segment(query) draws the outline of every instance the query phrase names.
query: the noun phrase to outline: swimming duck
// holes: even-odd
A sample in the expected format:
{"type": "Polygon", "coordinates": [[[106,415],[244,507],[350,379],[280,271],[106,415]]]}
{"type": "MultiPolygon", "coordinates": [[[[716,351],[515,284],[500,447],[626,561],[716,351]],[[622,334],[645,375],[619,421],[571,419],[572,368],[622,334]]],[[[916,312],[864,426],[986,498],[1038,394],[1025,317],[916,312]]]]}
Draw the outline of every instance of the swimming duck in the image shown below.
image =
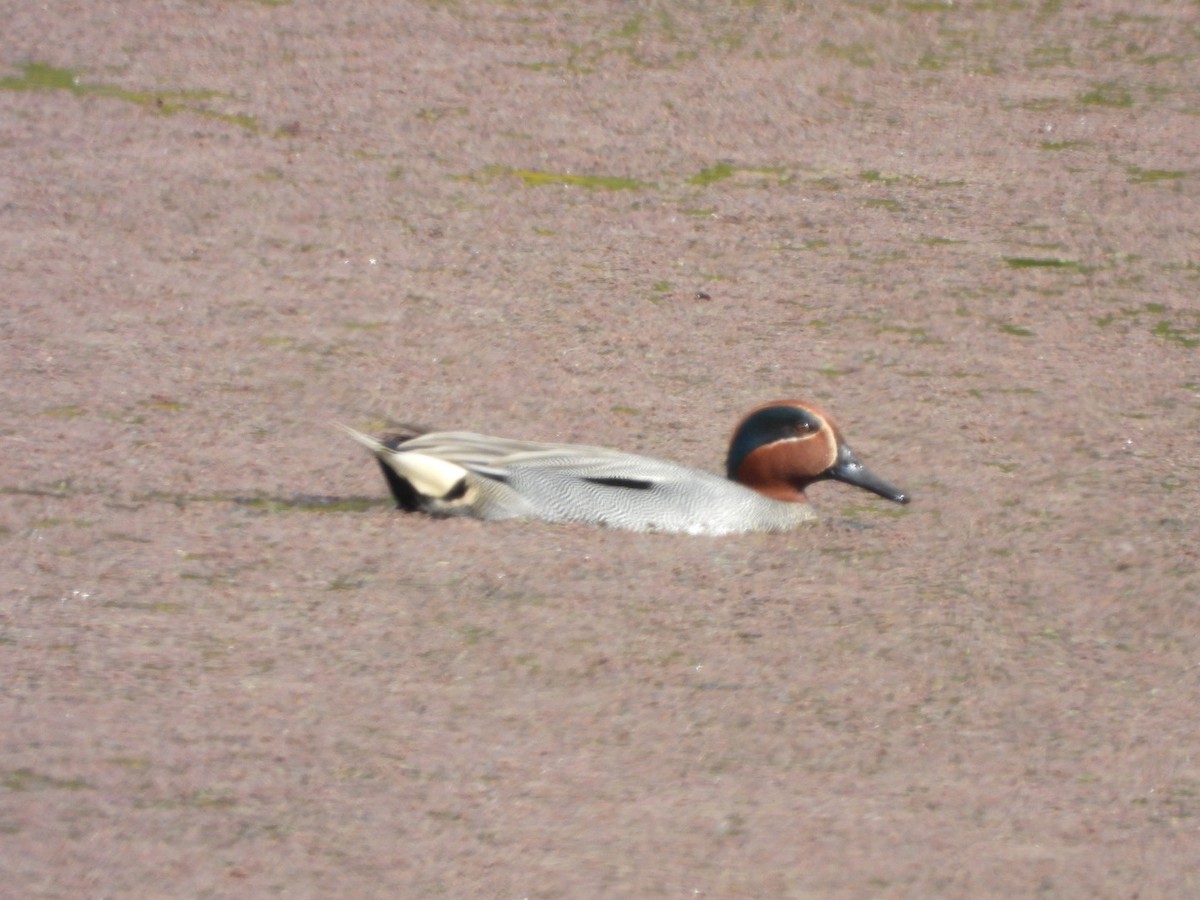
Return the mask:
{"type": "Polygon", "coordinates": [[[680,464],[601,447],[520,441],[463,432],[437,432],[377,439],[342,425],[342,429],[376,456],[398,508],[441,516],[468,516],[486,520],[526,518],[558,523],[586,523],[633,530],[715,535],[791,529],[817,518],[803,491],[814,482],[831,479],[854,485],[901,504],[909,503],[909,495],[869,472],[851,451],[836,424],[817,405],[785,399],[764,404],[745,415],[733,433],[727,457],[725,477],[680,464]]]}

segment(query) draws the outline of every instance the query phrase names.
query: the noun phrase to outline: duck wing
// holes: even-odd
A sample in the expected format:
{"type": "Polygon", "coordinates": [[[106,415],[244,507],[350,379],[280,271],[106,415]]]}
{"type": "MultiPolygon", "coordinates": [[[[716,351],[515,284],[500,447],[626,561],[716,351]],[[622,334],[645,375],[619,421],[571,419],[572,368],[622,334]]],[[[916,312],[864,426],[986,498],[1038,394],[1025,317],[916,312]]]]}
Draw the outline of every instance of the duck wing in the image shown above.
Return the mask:
{"type": "Polygon", "coordinates": [[[721,533],[740,529],[736,522],[748,505],[763,502],[753,491],[720,475],[653,457],[642,456],[604,447],[520,441],[465,432],[433,432],[390,446],[350,429],[344,429],[376,455],[400,508],[421,510],[438,515],[469,515],[484,519],[535,518],[552,522],[586,522],[643,531],[657,530],[721,533]]]}

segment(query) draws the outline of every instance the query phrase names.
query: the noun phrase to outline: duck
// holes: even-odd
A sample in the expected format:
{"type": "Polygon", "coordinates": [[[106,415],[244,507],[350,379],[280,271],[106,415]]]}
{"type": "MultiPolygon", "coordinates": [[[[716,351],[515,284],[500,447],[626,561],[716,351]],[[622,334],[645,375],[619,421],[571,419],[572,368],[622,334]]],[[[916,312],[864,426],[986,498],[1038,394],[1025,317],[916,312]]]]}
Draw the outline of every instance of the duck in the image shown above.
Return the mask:
{"type": "Polygon", "coordinates": [[[911,495],[872,473],[854,454],[835,421],[816,404],[795,400],[777,400],[759,405],[746,414],[732,431],[724,476],[675,462],[604,447],[516,440],[460,431],[400,433],[378,439],[341,424],[342,430],[376,457],[398,509],[441,517],[464,516],[484,520],[534,519],[549,523],[582,523],[634,531],[715,535],[786,531],[818,520],[804,490],[820,480],[839,480],[899,504],[908,504],[911,495]]]}

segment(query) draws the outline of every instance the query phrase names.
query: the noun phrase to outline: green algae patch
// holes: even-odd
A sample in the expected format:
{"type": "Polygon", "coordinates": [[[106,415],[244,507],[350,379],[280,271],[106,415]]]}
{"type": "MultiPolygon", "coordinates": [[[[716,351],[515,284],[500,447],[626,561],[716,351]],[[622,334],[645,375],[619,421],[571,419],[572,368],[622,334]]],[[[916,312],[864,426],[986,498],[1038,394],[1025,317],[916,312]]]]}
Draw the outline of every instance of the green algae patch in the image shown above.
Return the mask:
{"type": "Polygon", "coordinates": [[[584,189],[614,191],[643,189],[650,186],[634,179],[616,176],[586,175],[513,168],[495,165],[484,168],[474,175],[463,176],[468,179],[480,178],[488,179],[506,176],[518,178],[528,186],[537,187],[553,185],[586,188],[584,189]]]}
{"type": "Polygon", "coordinates": [[[1200,327],[1189,330],[1179,327],[1166,320],[1159,322],[1151,329],[1151,333],[1158,337],[1176,343],[1185,348],[1193,349],[1200,346],[1200,327]]]}
{"type": "Polygon", "coordinates": [[[1128,108],[1133,106],[1133,96],[1123,85],[1113,81],[1108,81],[1093,85],[1091,89],[1079,95],[1078,99],[1081,104],[1112,108],[1128,108]]]}
{"type": "Polygon", "coordinates": [[[902,4],[903,8],[911,12],[920,13],[943,12],[952,12],[956,11],[953,3],[948,0],[911,0],[902,4]]]}
{"type": "Polygon", "coordinates": [[[736,174],[736,169],[728,163],[718,163],[701,171],[687,180],[689,184],[705,186],[732,177],[736,174]]]}
{"type": "Polygon", "coordinates": [[[141,406],[152,410],[168,412],[177,412],[182,411],[188,408],[188,404],[168,397],[156,396],[140,403],[141,406]]]}
{"type": "Polygon", "coordinates": [[[326,513],[363,512],[379,506],[382,502],[380,498],[356,497],[335,497],[300,495],[292,497],[273,497],[253,496],[234,496],[231,501],[237,505],[264,512],[275,513],[297,510],[303,512],[326,513]]]}
{"type": "Polygon", "coordinates": [[[779,167],[766,166],[758,167],[745,167],[735,166],[726,162],[719,162],[686,179],[687,184],[695,186],[706,186],[732,178],[740,178],[760,181],[764,179],[774,179],[781,182],[786,180],[786,171],[779,167]]]}
{"type": "Polygon", "coordinates": [[[1004,257],[1005,263],[1014,268],[1055,268],[1078,269],[1080,264],[1075,261],[1056,258],[1024,257],[1004,257]]]}
{"type": "Polygon", "coordinates": [[[1195,349],[1200,346],[1200,312],[1185,310],[1174,310],[1161,303],[1149,302],[1135,308],[1125,308],[1093,319],[1095,324],[1103,328],[1114,326],[1121,328],[1135,327],[1146,328],[1156,337],[1187,349],[1195,349]]]}
{"type": "Polygon", "coordinates": [[[1002,333],[1017,337],[1030,337],[1034,335],[1033,331],[1027,328],[999,322],[998,327],[1002,333]]]}
{"type": "MultiPolygon", "coordinates": [[[[331,514],[364,512],[389,504],[385,496],[332,496],[300,494],[289,496],[276,496],[263,493],[244,493],[227,491],[204,494],[164,491],[150,491],[130,496],[128,500],[134,503],[169,503],[182,510],[195,503],[228,503],[254,512],[275,514],[293,512],[331,514]]],[[[46,488],[0,489],[0,494],[14,494],[63,498],[83,493],[96,493],[75,488],[69,481],[46,488]]]]}
{"type": "Polygon", "coordinates": [[[1044,141],[1039,146],[1040,150],[1055,152],[1059,151],[1079,149],[1091,146],[1092,142],[1084,140],[1063,140],[1059,141],[1044,141]]]}
{"type": "Polygon", "coordinates": [[[548,172],[532,170],[515,170],[511,173],[531,186],[562,185],[612,191],[641,189],[644,185],[637,180],[615,176],[598,176],[548,172]]]}
{"type": "Polygon", "coordinates": [[[11,90],[50,90],[63,89],[78,93],[84,93],[85,89],[81,84],[77,73],[72,70],[55,68],[41,63],[29,63],[20,67],[22,75],[18,77],[11,76],[0,80],[0,89],[11,90]]]}
{"type": "Polygon", "coordinates": [[[882,173],[878,170],[864,170],[858,173],[859,180],[868,183],[889,184],[893,184],[901,181],[901,176],[892,174],[886,174],[882,173]]]}
{"type": "Polygon", "coordinates": [[[28,768],[20,768],[0,773],[0,786],[9,791],[16,792],[29,792],[55,789],[62,790],[84,790],[93,789],[92,785],[80,778],[61,778],[37,772],[28,768]]]}
{"type": "Polygon", "coordinates": [[[73,419],[84,415],[85,411],[82,406],[75,404],[69,404],[46,408],[42,412],[43,415],[53,418],[68,419],[73,419]]]}
{"type": "Polygon", "coordinates": [[[1147,169],[1136,166],[1132,166],[1127,169],[1129,183],[1140,184],[1148,184],[1169,181],[1174,181],[1184,178],[1189,173],[1185,171],[1157,169],[1147,169]]]}
{"type": "Polygon", "coordinates": [[[66,90],[78,96],[93,96],[125,101],[154,111],[161,115],[171,115],[184,112],[228,123],[256,133],[259,129],[256,120],[250,116],[217,112],[199,104],[216,99],[230,99],[228,94],[211,90],[194,90],[155,92],[130,90],[109,84],[85,82],[77,70],[55,67],[39,62],[31,62],[18,67],[21,74],[0,79],[0,90],[23,91],[66,90]]]}

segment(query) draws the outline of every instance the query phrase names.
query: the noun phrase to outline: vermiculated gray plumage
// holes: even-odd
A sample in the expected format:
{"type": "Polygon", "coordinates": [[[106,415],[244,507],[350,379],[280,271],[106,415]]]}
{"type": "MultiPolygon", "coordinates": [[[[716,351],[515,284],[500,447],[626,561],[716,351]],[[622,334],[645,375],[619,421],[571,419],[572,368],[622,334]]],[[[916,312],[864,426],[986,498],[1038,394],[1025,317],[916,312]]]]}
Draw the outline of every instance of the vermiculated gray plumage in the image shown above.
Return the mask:
{"type": "Polygon", "coordinates": [[[417,492],[419,509],[438,516],[468,515],[483,519],[535,518],[550,522],[604,525],[628,530],[718,534],[789,529],[817,518],[808,504],[777,501],[716,474],[663,460],[600,447],[550,444],[496,438],[467,432],[439,432],[419,436],[393,448],[353,431],[355,438],[373,451],[381,461],[408,484],[428,458],[459,466],[467,490],[454,499],[417,492]]]}

